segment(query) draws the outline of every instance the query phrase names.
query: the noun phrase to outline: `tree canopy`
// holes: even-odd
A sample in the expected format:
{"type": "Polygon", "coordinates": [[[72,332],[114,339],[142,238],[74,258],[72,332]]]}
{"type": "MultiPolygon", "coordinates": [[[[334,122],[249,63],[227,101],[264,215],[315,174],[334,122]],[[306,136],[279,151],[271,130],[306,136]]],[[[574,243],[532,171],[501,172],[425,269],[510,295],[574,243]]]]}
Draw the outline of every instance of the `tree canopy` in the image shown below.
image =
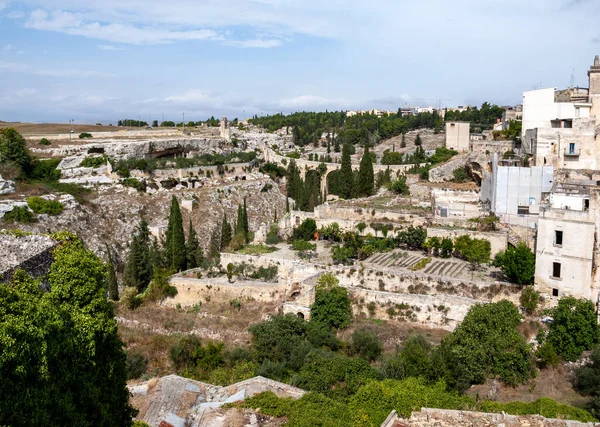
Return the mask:
{"type": "Polygon", "coordinates": [[[130,426],[135,412],[128,403],[129,393],[126,387],[126,362],[111,304],[106,299],[106,267],[92,252],[86,249],[78,238],[70,235],[54,252],[54,259],[49,276],[49,291],[44,291],[38,283],[21,272],[17,272],[11,284],[0,284],[0,397],[0,424],[16,426],[35,425],[130,426]]]}

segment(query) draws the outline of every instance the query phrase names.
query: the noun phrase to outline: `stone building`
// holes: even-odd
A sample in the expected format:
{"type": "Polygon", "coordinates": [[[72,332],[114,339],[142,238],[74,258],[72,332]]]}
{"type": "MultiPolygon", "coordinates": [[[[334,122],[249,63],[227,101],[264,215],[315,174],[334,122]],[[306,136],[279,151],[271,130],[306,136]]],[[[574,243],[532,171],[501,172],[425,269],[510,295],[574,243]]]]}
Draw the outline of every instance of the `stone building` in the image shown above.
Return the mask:
{"type": "Polygon", "coordinates": [[[460,152],[468,152],[470,148],[470,122],[460,122],[446,122],[446,147],[460,152]]]}

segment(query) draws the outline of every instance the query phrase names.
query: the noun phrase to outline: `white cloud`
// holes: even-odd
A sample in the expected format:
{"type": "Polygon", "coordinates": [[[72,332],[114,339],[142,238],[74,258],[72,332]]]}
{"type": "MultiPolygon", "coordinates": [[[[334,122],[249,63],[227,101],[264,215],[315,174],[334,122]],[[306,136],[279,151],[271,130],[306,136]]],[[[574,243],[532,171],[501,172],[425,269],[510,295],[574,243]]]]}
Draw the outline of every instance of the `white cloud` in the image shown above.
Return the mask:
{"type": "Polygon", "coordinates": [[[92,70],[70,69],[46,69],[42,67],[34,67],[28,64],[0,61],[0,70],[3,70],[7,72],[28,74],[41,76],[56,77],[89,77],[98,78],[116,77],[115,74],[92,70]]]}
{"type": "Polygon", "coordinates": [[[281,46],[282,44],[281,40],[275,39],[249,39],[251,40],[227,41],[226,40],[225,44],[236,47],[245,48],[272,48],[281,46]]]}
{"type": "Polygon", "coordinates": [[[14,49],[14,47],[10,44],[8,44],[4,46],[3,50],[5,51],[9,51],[14,49]]]}
{"type": "Polygon", "coordinates": [[[108,51],[121,51],[126,49],[119,47],[111,45],[100,45],[97,47],[101,50],[108,51]]]}
{"type": "Polygon", "coordinates": [[[353,106],[358,104],[354,101],[343,99],[329,99],[321,96],[311,95],[302,95],[291,98],[279,100],[282,107],[286,110],[300,110],[304,109],[313,110],[318,110],[329,107],[340,108],[344,108],[353,106]]]}
{"type": "Polygon", "coordinates": [[[35,9],[30,15],[25,27],[39,30],[52,31],[112,42],[124,42],[132,44],[161,44],[187,40],[219,40],[223,38],[213,30],[200,30],[174,31],[157,27],[138,27],[117,23],[102,24],[97,21],[86,20],[82,14],[55,10],[49,13],[41,9],[35,9]]]}

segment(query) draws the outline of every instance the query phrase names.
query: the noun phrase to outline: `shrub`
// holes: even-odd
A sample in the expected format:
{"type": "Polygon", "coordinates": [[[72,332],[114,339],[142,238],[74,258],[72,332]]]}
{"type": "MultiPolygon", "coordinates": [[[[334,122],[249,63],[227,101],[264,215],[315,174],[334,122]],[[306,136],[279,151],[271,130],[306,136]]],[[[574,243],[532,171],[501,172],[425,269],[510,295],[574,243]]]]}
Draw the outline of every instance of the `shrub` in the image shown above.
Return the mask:
{"type": "Polygon", "coordinates": [[[51,182],[58,181],[61,175],[61,171],[56,169],[61,160],[62,159],[50,159],[44,160],[34,159],[31,163],[31,169],[27,175],[29,179],[34,180],[45,182],[51,182]]]}
{"type": "Polygon", "coordinates": [[[29,223],[34,221],[34,216],[27,206],[17,206],[10,211],[4,214],[3,220],[8,223],[16,222],[23,223],[29,223]]]}
{"type": "Polygon", "coordinates": [[[211,372],[218,368],[223,366],[225,362],[223,354],[224,348],[223,343],[214,343],[210,342],[203,346],[198,337],[191,335],[181,337],[170,349],[169,354],[170,358],[178,373],[185,376],[199,380],[206,380],[211,372]]]}
{"type": "Polygon", "coordinates": [[[449,238],[443,238],[441,242],[440,253],[440,257],[445,258],[450,258],[451,255],[453,251],[454,246],[453,241],[449,238]]]}
{"type": "Polygon", "coordinates": [[[266,243],[269,245],[274,245],[280,243],[281,239],[279,237],[278,232],[278,228],[277,224],[271,224],[269,231],[267,234],[266,239],[266,243]]]}
{"type": "Polygon", "coordinates": [[[35,196],[27,199],[27,203],[30,209],[35,213],[39,214],[58,215],[64,210],[64,206],[59,201],[55,200],[47,200],[40,197],[35,196]]]}
{"type": "Polygon", "coordinates": [[[405,195],[409,195],[410,193],[409,187],[406,183],[406,176],[402,175],[396,180],[392,181],[387,184],[387,188],[391,191],[392,191],[398,194],[405,195]]]}
{"type": "Polygon", "coordinates": [[[318,286],[315,295],[315,300],[311,307],[311,322],[315,322],[325,324],[331,327],[338,328],[344,328],[348,326],[352,319],[352,308],[350,299],[346,288],[338,286],[334,286],[330,288],[325,288],[318,286]]]}
{"type": "Polygon", "coordinates": [[[468,169],[465,167],[461,167],[456,169],[453,171],[453,181],[459,183],[464,182],[470,180],[470,175],[469,177],[468,169]]]}
{"type": "Polygon", "coordinates": [[[93,138],[91,134],[86,132],[83,132],[79,134],[79,139],[93,138]]]}
{"type": "Polygon", "coordinates": [[[353,332],[351,344],[351,353],[367,361],[373,361],[383,352],[383,345],[375,333],[366,329],[358,329],[353,332]]]}
{"type": "Polygon", "coordinates": [[[537,308],[540,298],[540,293],[535,290],[532,286],[528,286],[523,289],[520,297],[520,301],[521,305],[525,311],[529,315],[533,315],[537,308]]]}
{"type": "Polygon", "coordinates": [[[566,297],[560,299],[557,306],[548,311],[549,316],[553,318],[553,322],[549,326],[549,332],[547,338],[547,342],[551,343],[558,354],[568,361],[575,361],[580,357],[583,352],[592,348],[599,342],[600,336],[600,330],[597,321],[594,304],[588,300],[583,300],[572,297],[566,297]]]}
{"type": "Polygon", "coordinates": [[[41,138],[40,142],[38,143],[41,145],[51,145],[51,142],[46,138],[41,138]]]}
{"type": "Polygon", "coordinates": [[[137,289],[134,287],[125,287],[121,293],[120,297],[120,301],[123,305],[131,310],[133,310],[141,305],[142,299],[138,295],[137,289]]]}
{"type": "Polygon", "coordinates": [[[133,188],[140,192],[145,192],[147,188],[146,182],[143,180],[141,181],[135,178],[127,178],[122,181],[123,186],[124,185],[133,188]]]}
{"type": "Polygon", "coordinates": [[[311,218],[306,218],[299,227],[295,228],[293,232],[293,240],[304,240],[309,241],[314,239],[315,232],[317,231],[317,228],[315,220],[311,218]]]}
{"type": "Polygon", "coordinates": [[[127,350],[127,380],[140,378],[146,371],[147,367],[147,361],[142,354],[134,350],[127,350]]]}
{"type": "Polygon", "coordinates": [[[308,258],[316,253],[317,245],[309,242],[305,240],[295,240],[292,245],[293,249],[298,252],[297,253],[300,258],[308,258]]]}
{"type": "Polygon", "coordinates": [[[498,253],[493,261],[494,266],[501,268],[503,272],[510,281],[521,285],[528,285],[532,283],[535,275],[535,255],[525,243],[521,242],[515,247],[510,246],[504,251],[498,253]]]}
{"type": "Polygon", "coordinates": [[[84,158],[82,162],[80,163],[80,167],[98,168],[98,167],[102,166],[106,163],[106,159],[103,157],[93,156],[89,156],[85,158],[84,158]]]}
{"type": "Polygon", "coordinates": [[[497,303],[487,304],[477,304],[470,309],[463,321],[452,333],[443,339],[437,355],[443,361],[444,369],[444,379],[452,386],[459,389],[465,389],[474,384],[483,383],[489,376],[498,377],[506,384],[512,386],[522,383],[535,376],[535,371],[530,347],[517,329],[521,321],[521,317],[517,309],[511,302],[504,300],[497,303]]]}
{"type": "Polygon", "coordinates": [[[431,258],[427,257],[428,258],[424,258],[419,261],[411,267],[410,266],[410,270],[415,271],[417,271],[423,269],[431,262],[431,258]]]}
{"type": "Polygon", "coordinates": [[[474,267],[480,264],[489,262],[491,251],[491,245],[490,241],[483,239],[472,238],[466,235],[458,237],[455,242],[455,249],[458,255],[466,260],[474,267]]]}

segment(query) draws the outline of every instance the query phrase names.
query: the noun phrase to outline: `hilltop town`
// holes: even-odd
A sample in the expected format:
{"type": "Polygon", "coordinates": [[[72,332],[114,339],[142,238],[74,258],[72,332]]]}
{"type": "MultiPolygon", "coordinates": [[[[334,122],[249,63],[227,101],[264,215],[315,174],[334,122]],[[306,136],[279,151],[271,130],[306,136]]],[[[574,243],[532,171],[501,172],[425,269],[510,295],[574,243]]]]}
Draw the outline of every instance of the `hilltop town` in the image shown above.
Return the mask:
{"type": "MultiPolygon", "coordinates": [[[[115,378],[101,393],[116,387],[125,396],[120,417],[153,426],[387,425],[593,425],[600,417],[599,277],[600,177],[600,61],[597,55],[588,72],[589,86],[525,91],[520,105],[447,108],[409,108],[292,114],[186,123],[123,121],[114,126],[31,125],[0,122],[0,313],[0,344],[15,351],[0,357],[0,372],[44,378],[54,369],[17,344],[21,339],[48,351],[40,337],[54,332],[35,320],[35,331],[22,330],[16,301],[28,301],[27,321],[47,313],[56,331],[86,344],[95,367],[103,347],[127,377],[127,389],[115,378]],[[124,348],[99,339],[114,324],[124,348]],[[80,325],[79,312],[90,315],[80,325]]],[[[22,414],[0,419],[0,424],[22,425],[22,414]]],[[[3,403],[26,413],[28,406],[16,399],[3,403]]],[[[73,358],[83,373],[87,360],[81,353],[73,358]]],[[[84,405],[77,397],[64,408],[84,405]]],[[[40,394],[40,407],[51,404],[40,394]]]]}

